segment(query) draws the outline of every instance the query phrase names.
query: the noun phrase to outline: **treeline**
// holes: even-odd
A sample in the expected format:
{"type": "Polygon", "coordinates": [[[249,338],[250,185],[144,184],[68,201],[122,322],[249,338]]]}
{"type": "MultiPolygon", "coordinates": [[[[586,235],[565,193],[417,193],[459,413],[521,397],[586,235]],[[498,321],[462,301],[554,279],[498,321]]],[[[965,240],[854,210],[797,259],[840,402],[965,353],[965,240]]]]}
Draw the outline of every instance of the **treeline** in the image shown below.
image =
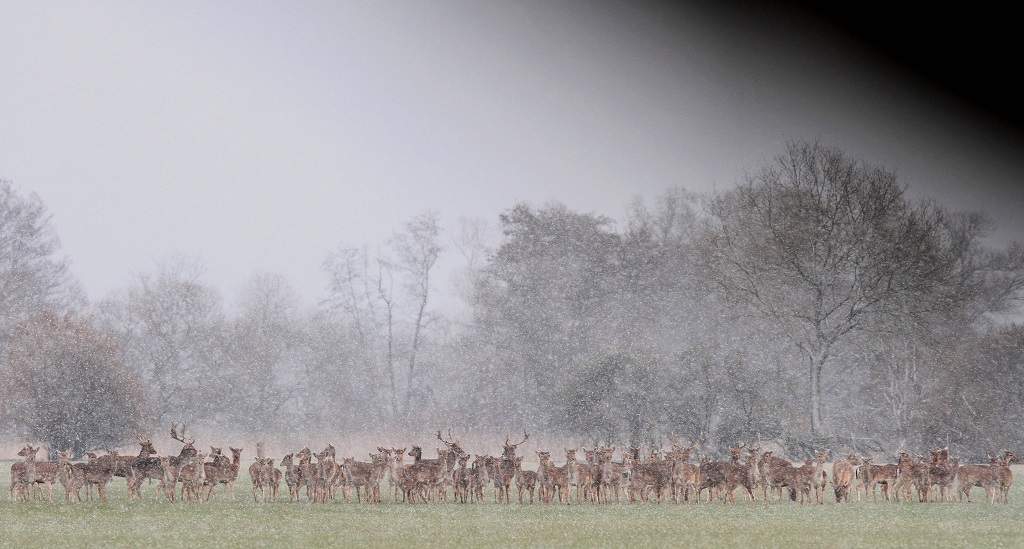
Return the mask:
{"type": "Polygon", "coordinates": [[[815,143],[795,142],[734,188],[708,196],[671,188],[652,200],[636,200],[622,221],[561,206],[516,204],[500,215],[497,238],[487,238],[488,222],[465,222],[447,233],[434,213],[416,216],[385,242],[325,252],[325,296],[315,307],[304,306],[282,276],[255,274],[229,309],[193,261],[171,260],[120,291],[88,305],[64,262],[42,201],[0,182],[0,266],[2,419],[8,436],[81,452],[128,442],[136,432],[185,418],[195,427],[258,438],[281,433],[377,433],[395,426],[541,432],[587,442],[661,446],[669,435],[705,439],[710,445],[774,439],[790,449],[824,447],[870,452],[948,446],[969,460],[982,448],[1021,447],[1024,437],[1024,328],[1006,321],[1019,307],[1024,282],[1024,250],[1016,243],[1000,249],[985,244],[992,225],[983,214],[952,211],[936,202],[913,200],[893,173],[815,143]],[[444,316],[438,289],[457,283],[466,314],[444,316]],[[445,255],[463,260],[457,281],[440,279],[438,263],[445,255]]]}

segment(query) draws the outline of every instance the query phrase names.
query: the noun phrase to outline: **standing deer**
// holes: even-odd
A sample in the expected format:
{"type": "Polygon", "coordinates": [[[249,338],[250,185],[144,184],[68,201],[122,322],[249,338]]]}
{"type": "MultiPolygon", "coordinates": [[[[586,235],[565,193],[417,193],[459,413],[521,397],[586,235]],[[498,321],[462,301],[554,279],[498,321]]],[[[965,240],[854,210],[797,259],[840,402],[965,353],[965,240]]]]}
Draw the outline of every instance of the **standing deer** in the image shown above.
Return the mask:
{"type": "Polygon", "coordinates": [[[218,455],[214,460],[212,464],[205,464],[206,484],[208,490],[206,499],[209,500],[213,495],[218,484],[224,484],[228,487],[232,500],[235,500],[234,487],[240,468],[240,462],[243,448],[228,447],[233,457],[229,460],[225,455],[218,455]]]}
{"type": "Polygon", "coordinates": [[[11,465],[10,482],[10,493],[11,501],[15,501],[28,502],[31,496],[31,490],[35,482],[36,474],[36,466],[35,459],[38,452],[39,448],[34,448],[29,444],[16,454],[25,460],[11,465]]]}
{"type": "Polygon", "coordinates": [[[1008,496],[1010,488],[1012,484],[1012,472],[1010,468],[1010,463],[1019,462],[1019,458],[1009,450],[1001,450],[1004,454],[1003,458],[999,460],[993,469],[997,490],[997,499],[1003,503],[1008,503],[1008,496]]]}
{"type": "Polygon", "coordinates": [[[971,464],[960,466],[957,471],[958,487],[958,498],[961,502],[965,496],[969,504],[971,502],[970,495],[971,488],[976,486],[984,488],[987,499],[993,500],[995,496],[996,486],[996,480],[993,474],[991,462],[989,465],[977,464],[971,464]]]}
{"type": "Polygon", "coordinates": [[[837,503],[845,502],[848,503],[850,499],[850,488],[855,478],[856,472],[855,468],[861,464],[861,461],[857,458],[856,454],[851,453],[845,457],[834,462],[832,472],[832,482],[837,503]]]}

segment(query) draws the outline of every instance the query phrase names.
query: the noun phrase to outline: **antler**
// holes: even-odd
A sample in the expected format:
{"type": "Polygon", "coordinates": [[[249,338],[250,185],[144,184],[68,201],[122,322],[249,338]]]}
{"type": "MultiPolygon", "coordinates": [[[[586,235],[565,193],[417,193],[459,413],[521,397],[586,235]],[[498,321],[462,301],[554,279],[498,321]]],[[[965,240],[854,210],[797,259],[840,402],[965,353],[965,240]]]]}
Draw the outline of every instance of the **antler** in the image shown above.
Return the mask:
{"type": "Polygon", "coordinates": [[[509,444],[508,441],[508,436],[506,439],[506,445],[515,446],[517,446],[522,444],[529,438],[529,434],[524,428],[524,439],[518,443],[514,444],[509,444]]]}
{"type": "Polygon", "coordinates": [[[186,440],[185,435],[187,425],[187,421],[183,422],[179,435],[177,428],[177,422],[171,422],[171,437],[185,444],[189,444],[194,443],[194,439],[190,439],[186,440]]]}

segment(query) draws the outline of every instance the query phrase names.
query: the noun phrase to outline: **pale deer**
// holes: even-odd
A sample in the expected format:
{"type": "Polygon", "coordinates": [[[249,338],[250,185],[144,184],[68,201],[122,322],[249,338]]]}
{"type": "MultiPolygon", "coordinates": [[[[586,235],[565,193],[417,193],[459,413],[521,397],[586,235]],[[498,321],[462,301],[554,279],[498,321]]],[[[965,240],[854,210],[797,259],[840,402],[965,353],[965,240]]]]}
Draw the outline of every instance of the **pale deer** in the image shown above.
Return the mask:
{"type": "Polygon", "coordinates": [[[10,480],[10,497],[12,501],[28,502],[31,497],[31,491],[35,483],[36,475],[36,464],[35,459],[38,452],[39,448],[33,448],[30,443],[21,449],[17,455],[23,458],[24,461],[14,463],[11,467],[10,480]]]}
{"type": "Polygon", "coordinates": [[[206,478],[205,479],[206,469],[205,464],[206,454],[200,452],[188,462],[182,466],[179,476],[181,481],[180,497],[181,501],[190,502],[194,500],[197,502],[201,501],[202,494],[206,478]]]}
{"type": "Polygon", "coordinates": [[[680,503],[685,501],[696,503],[697,488],[699,484],[699,465],[690,463],[691,452],[697,445],[687,448],[679,447],[674,449],[672,455],[672,483],[673,501],[680,503]]]}
{"type": "Polygon", "coordinates": [[[158,492],[162,492],[169,501],[175,502],[175,488],[178,476],[179,476],[177,468],[172,464],[170,456],[163,456],[158,458],[162,476],[159,484],[157,488],[158,492]]]}
{"type": "Polygon", "coordinates": [[[610,503],[610,495],[614,494],[616,503],[620,502],[626,482],[623,463],[613,461],[613,457],[615,450],[615,446],[607,448],[601,447],[598,452],[598,459],[601,470],[600,481],[599,501],[606,503],[610,503]]]}
{"type": "Polygon", "coordinates": [[[862,463],[855,454],[851,453],[845,457],[834,462],[832,470],[832,482],[837,503],[850,502],[850,488],[856,476],[856,467],[862,463]]]}
{"type": "Polygon", "coordinates": [[[72,502],[72,495],[73,493],[75,502],[81,502],[81,496],[80,491],[85,482],[84,471],[81,469],[76,470],[70,462],[71,450],[67,451],[58,451],[58,479],[65,489],[65,502],[72,502]]]}

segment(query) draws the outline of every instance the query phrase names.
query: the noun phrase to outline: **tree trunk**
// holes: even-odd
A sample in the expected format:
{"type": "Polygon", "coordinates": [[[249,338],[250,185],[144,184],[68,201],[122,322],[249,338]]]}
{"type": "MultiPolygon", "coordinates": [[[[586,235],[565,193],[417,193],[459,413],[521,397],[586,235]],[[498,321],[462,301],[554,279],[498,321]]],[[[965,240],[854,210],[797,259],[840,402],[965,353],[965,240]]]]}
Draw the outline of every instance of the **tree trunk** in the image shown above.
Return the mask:
{"type": "Polygon", "coordinates": [[[815,356],[812,354],[810,358],[810,385],[809,389],[810,393],[811,431],[811,435],[818,435],[823,434],[824,430],[823,419],[823,405],[821,393],[821,374],[826,358],[824,355],[820,356],[815,356]]]}

